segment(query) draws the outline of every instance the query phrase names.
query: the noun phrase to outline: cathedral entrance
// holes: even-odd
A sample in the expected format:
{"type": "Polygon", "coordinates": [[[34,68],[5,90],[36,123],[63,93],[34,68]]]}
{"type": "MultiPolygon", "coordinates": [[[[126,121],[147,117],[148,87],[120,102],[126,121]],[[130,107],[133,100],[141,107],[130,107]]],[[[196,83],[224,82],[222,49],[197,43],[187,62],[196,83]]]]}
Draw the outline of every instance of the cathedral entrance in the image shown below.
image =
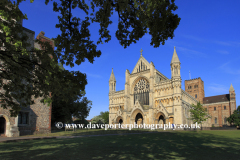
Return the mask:
{"type": "Polygon", "coordinates": [[[160,115],[158,120],[158,124],[162,125],[165,124],[165,120],[163,116],[164,115],[160,115]]]}
{"type": "Polygon", "coordinates": [[[116,119],[115,123],[118,124],[122,124],[123,122],[123,118],[120,116],[119,115],[116,119]]]}
{"type": "Polygon", "coordinates": [[[0,136],[5,134],[6,126],[6,121],[4,117],[0,117],[0,136]]]}
{"type": "Polygon", "coordinates": [[[123,122],[122,118],[121,120],[120,118],[119,123],[122,124],[123,122]]]}
{"type": "Polygon", "coordinates": [[[160,113],[157,113],[155,120],[155,124],[159,124],[160,126],[158,127],[161,127],[162,124],[162,126],[166,123],[166,119],[165,116],[162,112],[158,112],[160,113]]]}
{"type": "Polygon", "coordinates": [[[135,123],[139,125],[142,124],[143,124],[143,117],[141,113],[138,113],[135,118],[135,123]]]}

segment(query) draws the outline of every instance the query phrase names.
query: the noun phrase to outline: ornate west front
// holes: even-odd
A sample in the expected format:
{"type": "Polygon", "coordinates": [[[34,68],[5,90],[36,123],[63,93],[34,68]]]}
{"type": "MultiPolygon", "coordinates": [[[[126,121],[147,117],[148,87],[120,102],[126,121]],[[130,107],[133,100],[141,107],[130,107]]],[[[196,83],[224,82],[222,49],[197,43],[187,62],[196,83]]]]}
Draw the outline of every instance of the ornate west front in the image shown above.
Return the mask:
{"type": "MultiPolygon", "coordinates": [[[[190,124],[193,122],[189,119],[190,113],[189,113],[192,104],[195,104],[204,97],[204,94],[203,84],[194,81],[195,88],[192,87],[192,92],[191,89],[192,81],[185,84],[188,88],[186,91],[182,90],[181,85],[182,82],[180,70],[181,68],[181,64],[176,51],[175,46],[171,62],[169,60],[171,68],[171,77],[170,79],[165,76],[155,68],[153,62],[149,63],[142,55],[142,49],[141,54],[139,59],[131,73],[126,69],[125,76],[125,89],[121,91],[116,91],[116,80],[114,74],[112,69],[112,71],[109,82],[109,120],[110,124],[115,123],[131,124],[135,123],[140,124],[160,124],[164,123],[179,124],[190,124]],[[197,94],[197,92],[202,93],[203,95],[192,95],[197,94]],[[198,87],[196,86],[201,85],[198,87]]],[[[231,85],[230,92],[230,101],[232,105],[231,112],[233,112],[236,103],[235,98],[235,91],[231,85]]],[[[207,125],[211,125],[210,121],[207,125]]],[[[161,63],[157,61],[156,63],[161,63]]],[[[223,107],[227,108],[228,106],[223,107]]]]}

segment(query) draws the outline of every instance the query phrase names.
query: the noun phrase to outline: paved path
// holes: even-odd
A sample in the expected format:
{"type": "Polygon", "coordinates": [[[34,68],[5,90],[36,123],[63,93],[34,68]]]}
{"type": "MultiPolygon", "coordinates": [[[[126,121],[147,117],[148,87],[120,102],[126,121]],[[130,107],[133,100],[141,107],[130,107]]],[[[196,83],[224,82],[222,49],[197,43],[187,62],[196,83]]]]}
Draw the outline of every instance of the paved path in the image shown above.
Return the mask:
{"type": "Polygon", "coordinates": [[[110,134],[94,135],[87,135],[71,136],[57,136],[53,137],[55,136],[49,137],[51,136],[47,137],[0,137],[0,143],[3,142],[16,142],[26,140],[31,140],[46,139],[55,139],[70,138],[74,138],[89,137],[105,136],[123,135],[139,134],[154,133],[159,133],[157,132],[144,132],[140,133],[130,133],[114,134],[110,134]]]}

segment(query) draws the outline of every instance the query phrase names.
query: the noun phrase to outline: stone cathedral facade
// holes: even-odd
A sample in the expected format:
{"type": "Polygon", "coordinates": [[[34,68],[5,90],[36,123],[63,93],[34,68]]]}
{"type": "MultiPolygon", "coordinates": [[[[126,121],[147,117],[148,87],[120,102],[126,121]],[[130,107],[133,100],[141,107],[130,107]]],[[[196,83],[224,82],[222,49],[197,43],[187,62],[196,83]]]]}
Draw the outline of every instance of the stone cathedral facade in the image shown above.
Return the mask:
{"type": "Polygon", "coordinates": [[[210,117],[201,125],[204,127],[208,127],[217,126],[221,127],[230,125],[226,120],[236,109],[236,95],[232,83],[227,94],[205,97],[204,86],[204,82],[199,78],[185,80],[185,92],[181,87],[182,80],[180,72],[181,66],[175,47],[174,48],[172,59],[170,63],[171,69],[171,79],[169,79],[156,69],[152,61],[150,64],[142,55],[142,50],[140,51],[141,55],[131,74],[127,69],[125,75],[125,90],[116,91],[116,80],[112,69],[112,71],[109,82],[109,124],[134,124],[134,122],[137,124],[168,124],[169,122],[172,124],[186,124],[190,125],[193,121],[189,120],[190,117],[190,109],[192,104],[196,104],[200,101],[210,117]]]}
{"type": "Polygon", "coordinates": [[[142,55],[142,50],[140,51],[141,55],[139,59],[132,72],[130,74],[129,70],[126,70],[125,75],[125,90],[116,91],[116,80],[114,74],[112,69],[112,71],[109,82],[109,123],[112,124],[134,124],[134,122],[138,124],[162,124],[166,123],[181,124],[191,124],[192,122],[188,119],[190,115],[189,109],[190,111],[191,104],[197,104],[198,101],[192,96],[180,88],[182,81],[180,72],[181,66],[178,56],[176,52],[175,46],[171,62],[169,59],[171,70],[171,80],[165,76],[155,68],[153,62],[149,63],[142,55]]]}

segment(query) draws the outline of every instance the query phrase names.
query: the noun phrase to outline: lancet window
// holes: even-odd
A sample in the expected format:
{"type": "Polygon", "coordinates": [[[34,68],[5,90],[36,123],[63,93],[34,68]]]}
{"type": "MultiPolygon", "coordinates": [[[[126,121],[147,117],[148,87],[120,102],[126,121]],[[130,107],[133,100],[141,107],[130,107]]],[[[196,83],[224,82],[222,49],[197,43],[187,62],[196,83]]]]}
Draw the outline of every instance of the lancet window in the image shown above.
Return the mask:
{"type": "Polygon", "coordinates": [[[145,105],[149,105],[149,90],[150,86],[148,82],[146,82],[148,81],[144,79],[140,79],[137,83],[134,88],[134,105],[137,99],[140,103],[140,104],[145,105]]]}

